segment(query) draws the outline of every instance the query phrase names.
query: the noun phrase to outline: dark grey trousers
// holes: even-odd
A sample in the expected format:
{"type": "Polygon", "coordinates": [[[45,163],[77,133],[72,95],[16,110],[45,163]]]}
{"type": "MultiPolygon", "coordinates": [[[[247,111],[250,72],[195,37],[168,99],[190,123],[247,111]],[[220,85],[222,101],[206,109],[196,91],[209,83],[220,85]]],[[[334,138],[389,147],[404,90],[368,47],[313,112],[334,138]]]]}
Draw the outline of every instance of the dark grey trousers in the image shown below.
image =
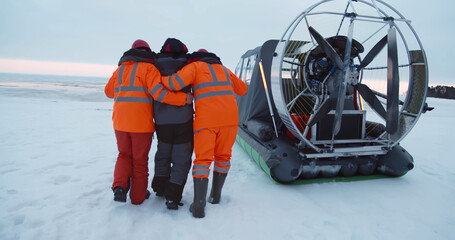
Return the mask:
{"type": "Polygon", "coordinates": [[[187,178],[189,171],[191,167],[192,159],[193,147],[192,142],[185,143],[181,144],[171,144],[160,141],[158,141],[158,148],[155,157],[155,176],[170,176],[169,181],[176,184],[183,185],[186,183],[187,178]]]}

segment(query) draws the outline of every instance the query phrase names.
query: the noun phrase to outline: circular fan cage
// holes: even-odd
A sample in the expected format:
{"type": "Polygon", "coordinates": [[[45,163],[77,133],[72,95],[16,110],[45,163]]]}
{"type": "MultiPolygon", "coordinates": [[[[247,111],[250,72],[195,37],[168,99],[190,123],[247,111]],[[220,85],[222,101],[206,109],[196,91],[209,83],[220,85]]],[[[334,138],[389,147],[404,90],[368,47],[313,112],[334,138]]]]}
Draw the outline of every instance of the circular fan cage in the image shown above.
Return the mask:
{"type": "Polygon", "coordinates": [[[280,117],[291,133],[300,141],[300,145],[320,153],[334,152],[338,149],[349,147],[351,152],[354,148],[363,149],[374,146],[378,149],[390,149],[396,145],[406,136],[416,123],[424,107],[428,82],[427,60],[421,43],[409,20],[385,2],[377,0],[355,1],[326,0],[315,4],[295,18],[278,43],[272,63],[271,88],[274,102],[280,117]]]}

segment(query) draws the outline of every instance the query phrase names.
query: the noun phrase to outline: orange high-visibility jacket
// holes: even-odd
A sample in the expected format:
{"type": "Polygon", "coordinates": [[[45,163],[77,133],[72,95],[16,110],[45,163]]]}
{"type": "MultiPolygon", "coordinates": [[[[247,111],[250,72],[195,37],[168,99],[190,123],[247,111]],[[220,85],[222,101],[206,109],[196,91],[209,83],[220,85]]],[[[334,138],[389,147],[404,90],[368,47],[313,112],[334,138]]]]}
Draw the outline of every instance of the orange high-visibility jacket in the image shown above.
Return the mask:
{"type": "Polygon", "coordinates": [[[153,111],[153,100],[169,104],[182,106],[186,104],[187,94],[182,92],[173,92],[169,91],[160,84],[160,73],[152,63],[131,61],[127,61],[122,63],[116,70],[105,87],[105,94],[109,97],[115,99],[112,118],[115,130],[129,132],[149,132],[154,132],[153,111]]]}
{"type": "Polygon", "coordinates": [[[194,95],[195,116],[193,130],[196,131],[206,128],[214,127],[238,125],[238,108],[234,93],[241,96],[247,93],[247,85],[227,68],[220,64],[212,64],[202,61],[197,61],[189,64],[176,73],[170,76],[162,77],[162,84],[167,88],[174,91],[178,91],[186,86],[191,85],[193,89],[194,95]]]}

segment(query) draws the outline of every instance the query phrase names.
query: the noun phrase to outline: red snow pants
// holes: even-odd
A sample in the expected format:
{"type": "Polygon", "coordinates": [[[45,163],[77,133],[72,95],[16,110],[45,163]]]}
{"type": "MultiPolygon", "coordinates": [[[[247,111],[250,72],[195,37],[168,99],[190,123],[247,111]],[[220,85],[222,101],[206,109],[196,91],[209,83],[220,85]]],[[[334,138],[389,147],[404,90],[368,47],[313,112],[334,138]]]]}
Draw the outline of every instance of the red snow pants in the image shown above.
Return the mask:
{"type": "Polygon", "coordinates": [[[131,179],[130,197],[133,204],[141,204],[146,198],[146,193],[148,185],[148,155],[150,150],[153,137],[153,133],[136,133],[119,131],[115,130],[117,140],[118,150],[119,152],[114,172],[114,179],[112,189],[118,186],[124,189],[126,189],[128,185],[128,180],[131,179]]]}
{"type": "Polygon", "coordinates": [[[209,178],[210,168],[213,161],[215,161],[213,168],[215,172],[227,174],[230,168],[230,161],[232,153],[232,148],[235,142],[238,126],[229,126],[205,128],[195,133],[194,138],[194,150],[196,157],[193,163],[193,167],[192,172],[193,178],[209,178]]]}

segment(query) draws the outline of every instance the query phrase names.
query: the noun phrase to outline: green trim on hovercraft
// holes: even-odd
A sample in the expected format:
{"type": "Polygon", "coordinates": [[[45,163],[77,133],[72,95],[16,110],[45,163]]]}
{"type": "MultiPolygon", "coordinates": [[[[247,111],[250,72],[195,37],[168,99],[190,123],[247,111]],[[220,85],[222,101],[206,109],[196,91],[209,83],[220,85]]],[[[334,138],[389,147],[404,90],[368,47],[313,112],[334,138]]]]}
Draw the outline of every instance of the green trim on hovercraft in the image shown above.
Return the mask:
{"type": "Polygon", "coordinates": [[[238,135],[237,136],[236,141],[244,150],[263,170],[264,171],[271,177],[270,169],[266,164],[264,160],[257,151],[250,146],[247,142],[238,135]]]}

